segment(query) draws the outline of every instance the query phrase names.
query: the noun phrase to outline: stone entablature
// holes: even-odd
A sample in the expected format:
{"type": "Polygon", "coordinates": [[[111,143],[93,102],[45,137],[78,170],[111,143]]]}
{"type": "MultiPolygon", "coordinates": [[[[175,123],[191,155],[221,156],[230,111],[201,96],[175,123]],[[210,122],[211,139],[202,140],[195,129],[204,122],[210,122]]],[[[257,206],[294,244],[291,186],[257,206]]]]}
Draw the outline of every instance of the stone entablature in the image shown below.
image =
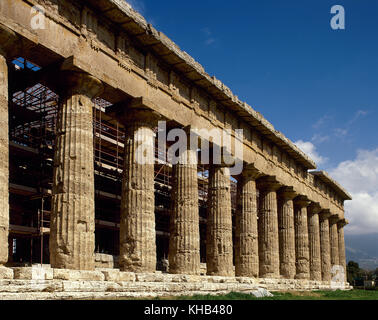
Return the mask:
{"type": "Polygon", "coordinates": [[[169,119],[175,118],[182,126],[193,125],[206,128],[216,127],[233,129],[240,128],[244,130],[244,154],[247,163],[254,163],[261,172],[275,175],[278,180],[294,187],[296,191],[336,213],[343,219],[343,200],[345,195],[332,183],[326,187],[314,182],[313,176],[306,171],[315,168],[315,163],[311,160],[257,112],[237,98],[227,87],[214,77],[210,77],[197,62],[165,36],[150,25],[124,1],[116,0],[86,1],[88,5],[74,1],[17,0],[11,3],[5,2],[0,3],[0,12],[3,22],[24,38],[24,45],[33,48],[35,55],[45,48],[52,50],[62,58],[75,56],[74,63],[76,67],[100,79],[108,86],[106,94],[121,99],[124,93],[135,97],[147,94],[155,102],[156,110],[169,119]],[[46,9],[46,30],[33,30],[30,26],[30,7],[37,4],[46,9]],[[57,38],[56,34],[65,34],[57,38]],[[330,196],[335,190],[335,196],[330,196]],[[333,191],[327,190],[330,186],[333,191]]]}

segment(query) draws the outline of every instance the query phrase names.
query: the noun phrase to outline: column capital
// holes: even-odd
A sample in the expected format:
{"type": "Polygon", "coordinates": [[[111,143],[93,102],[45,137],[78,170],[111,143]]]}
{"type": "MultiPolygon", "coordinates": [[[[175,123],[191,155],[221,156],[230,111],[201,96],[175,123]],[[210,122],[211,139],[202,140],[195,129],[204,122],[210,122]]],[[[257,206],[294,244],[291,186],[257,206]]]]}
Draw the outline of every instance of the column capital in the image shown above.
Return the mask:
{"type": "Polygon", "coordinates": [[[329,219],[330,223],[333,224],[337,224],[339,220],[339,216],[336,214],[331,214],[330,218],[329,219]]]}
{"type": "Polygon", "coordinates": [[[283,188],[279,189],[277,194],[281,199],[286,200],[292,200],[299,195],[296,193],[293,187],[281,187],[283,188]]]}
{"type": "Polygon", "coordinates": [[[321,205],[320,207],[320,203],[316,202],[311,202],[309,206],[308,207],[308,213],[311,215],[315,214],[319,214],[322,210],[321,205]]]}
{"type": "Polygon", "coordinates": [[[249,163],[249,164],[244,165],[244,168],[242,174],[243,177],[249,177],[253,179],[257,179],[263,175],[258,169],[257,170],[253,163],[249,163]]]}
{"type": "Polygon", "coordinates": [[[324,209],[319,212],[319,216],[320,220],[325,220],[330,218],[331,214],[329,209],[324,209]]]}
{"type": "Polygon", "coordinates": [[[58,77],[56,85],[57,90],[59,93],[64,95],[69,94],[80,94],[86,96],[91,99],[95,98],[95,97],[100,95],[103,91],[104,87],[101,81],[95,77],[85,72],[69,70],[63,70],[58,72],[58,77]]]}
{"type": "Polygon", "coordinates": [[[349,224],[349,221],[344,218],[344,219],[339,220],[337,223],[339,228],[342,228],[349,224]]]}
{"type": "Polygon", "coordinates": [[[6,57],[7,58],[11,58],[10,55],[19,51],[20,51],[21,44],[21,40],[17,35],[17,34],[7,27],[1,23],[0,24],[0,55],[2,55],[6,57]]]}
{"type": "Polygon", "coordinates": [[[152,128],[156,127],[159,120],[164,119],[158,112],[154,111],[154,105],[151,101],[144,97],[139,97],[128,100],[120,102],[112,106],[107,108],[106,113],[113,117],[123,125],[127,128],[131,123],[138,126],[147,126],[152,128]]]}
{"type": "Polygon", "coordinates": [[[308,198],[307,196],[300,195],[294,199],[294,203],[295,205],[303,208],[304,207],[308,207],[311,203],[311,202],[308,198]]]}
{"type": "Polygon", "coordinates": [[[259,190],[264,191],[276,191],[283,186],[282,185],[282,184],[278,182],[275,176],[265,176],[257,180],[257,186],[259,190]]]}

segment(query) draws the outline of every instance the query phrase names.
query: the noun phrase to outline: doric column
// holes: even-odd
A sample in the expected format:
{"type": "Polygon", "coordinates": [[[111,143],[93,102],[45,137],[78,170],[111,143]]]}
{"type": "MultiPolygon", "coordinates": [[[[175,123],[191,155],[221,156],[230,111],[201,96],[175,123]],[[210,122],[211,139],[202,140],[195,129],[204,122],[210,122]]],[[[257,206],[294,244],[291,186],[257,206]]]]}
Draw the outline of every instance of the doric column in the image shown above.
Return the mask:
{"type": "Polygon", "coordinates": [[[232,228],[231,194],[230,177],[229,168],[216,165],[210,165],[209,176],[208,203],[207,230],[206,248],[207,274],[215,276],[234,276],[233,265],[233,251],[232,228]]]}
{"type": "Polygon", "coordinates": [[[320,225],[320,237],[321,245],[320,243],[321,255],[321,261],[322,281],[331,281],[331,267],[330,244],[329,221],[330,214],[328,210],[324,210],[319,213],[320,225]]]}
{"type": "Polygon", "coordinates": [[[8,102],[8,69],[7,58],[12,58],[8,53],[12,50],[17,38],[14,32],[2,25],[0,27],[0,267],[8,262],[8,245],[9,223],[9,125],[8,102]]]}
{"type": "Polygon", "coordinates": [[[341,219],[343,220],[339,220],[338,225],[337,223],[338,229],[338,235],[339,255],[339,264],[344,268],[345,280],[346,281],[347,281],[346,276],[347,275],[346,264],[345,244],[344,232],[344,228],[348,223],[349,222],[345,219],[341,219]]]}
{"type": "Polygon", "coordinates": [[[175,274],[192,274],[196,275],[200,274],[200,241],[199,218],[198,187],[197,156],[197,150],[192,150],[189,145],[187,150],[180,155],[178,163],[173,165],[172,210],[170,220],[169,266],[169,272],[175,274]]]}
{"type": "Polygon", "coordinates": [[[120,112],[118,115],[118,120],[125,125],[125,141],[124,164],[122,188],[121,213],[120,226],[120,267],[122,271],[136,272],[139,273],[156,271],[156,241],[155,218],[154,172],[155,152],[155,137],[154,128],[158,125],[159,115],[151,110],[150,102],[142,97],[134,100],[126,107],[121,105],[120,112]]]}
{"type": "Polygon", "coordinates": [[[261,174],[251,165],[247,165],[244,170],[238,182],[237,199],[238,202],[235,223],[236,221],[235,240],[235,272],[236,276],[245,277],[258,277],[259,273],[258,237],[257,208],[257,199],[256,180],[261,174]]]}
{"type": "Polygon", "coordinates": [[[310,279],[316,281],[322,281],[321,262],[320,236],[319,213],[322,209],[318,203],[311,203],[308,209],[308,229],[309,235],[310,269],[310,279]]]}
{"type": "Polygon", "coordinates": [[[330,243],[331,263],[331,269],[335,266],[339,266],[339,250],[338,235],[338,231],[337,224],[339,220],[338,215],[332,215],[329,220],[330,224],[330,243]]]}
{"type": "Polygon", "coordinates": [[[279,241],[280,263],[280,273],[282,277],[289,279],[294,279],[296,272],[295,236],[294,215],[294,208],[293,199],[298,195],[294,191],[292,187],[285,187],[280,189],[278,193],[278,221],[279,241]]]}
{"type": "Polygon", "coordinates": [[[50,240],[50,261],[53,268],[84,270],[94,270],[95,228],[94,165],[92,99],[103,91],[101,82],[88,74],[68,71],[59,75],[61,85],[60,90],[60,100],[57,125],[57,134],[54,159],[54,172],[52,198],[52,206],[50,240]]]}
{"type": "Polygon", "coordinates": [[[259,200],[259,214],[258,227],[259,235],[258,233],[259,243],[259,276],[262,278],[280,278],[279,251],[278,221],[277,202],[277,190],[282,186],[276,181],[275,177],[265,177],[258,180],[259,200]]]}
{"type": "Polygon", "coordinates": [[[310,265],[309,261],[310,259],[309,246],[308,229],[307,208],[310,203],[306,196],[300,196],[295,199],[294,203],[295,217],[295,232],[296,254],[296,279],[310,279],[310,265]]]}

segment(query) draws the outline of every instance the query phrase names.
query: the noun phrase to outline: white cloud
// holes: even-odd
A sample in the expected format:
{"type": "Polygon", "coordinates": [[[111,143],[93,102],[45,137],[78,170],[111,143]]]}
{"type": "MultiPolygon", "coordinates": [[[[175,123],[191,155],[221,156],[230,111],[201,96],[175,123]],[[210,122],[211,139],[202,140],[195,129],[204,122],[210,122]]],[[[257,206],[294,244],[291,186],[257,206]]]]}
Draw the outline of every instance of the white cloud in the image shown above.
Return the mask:
{"type": "Polygon", "coordinates": [[[351,222],[346,228],[346,232],[353,234],[365,234],[378,232],[378,148],[374,150],[358,150],[356,159],[342,162],[335,168],[329,170],[330,175],[352,194],[353,200],[345,203],[346,218],[351,222]]]}
{"type": "Polygon", "coordinates": [[[308,141],[298,140],[298,141],[294,143],[305,153],[313,160],[319,165],[326,163],[328,159],[324,157],[323,157],[317,152],[316,147],[313,143],[308,141]]]}
{"type": "Polygon", "coordinates": [[[205,37],[206,37],[205,44],[208,46],[214,43],[215,41],[216,43],[216,39],[213,36],[213,34],[211,30],[209,29],[211,28],[206,27],[202,29],[202,31],[205,37]]]}
{"type": "Polygon", "coordinates": [[[329,141],[330,137],[327,135],[318,134],[314,134],[312,138],[311,137],[311,141],[315,143],[319,143],[319,144],[324,142],[329,141]]]}

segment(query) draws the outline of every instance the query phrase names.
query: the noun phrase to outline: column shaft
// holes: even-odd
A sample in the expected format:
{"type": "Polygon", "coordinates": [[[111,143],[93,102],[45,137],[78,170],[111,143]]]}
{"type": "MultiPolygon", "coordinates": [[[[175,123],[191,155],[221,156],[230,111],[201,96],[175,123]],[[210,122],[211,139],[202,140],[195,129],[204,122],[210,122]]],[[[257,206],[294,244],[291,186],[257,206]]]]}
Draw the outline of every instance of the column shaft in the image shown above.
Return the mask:
{"type": "Polygon", "coordinates": [[[2,55],[0,55],[0,266],[6,264],[8,260],[8,245],[9,223],[9,149],[9,135],[8,131],[9,126],[8,121],[8,68],[6,58],[2,55]]]}
{"type": "Polygon", "coordinates": [[[307,207],[309,204],[309,202],[303,201],[295,201],[295,217],[296,255],[296,279],[310,279],[310,266],[309,262],[310,258],[309,247],[308,226],[307,211],[307,207]]]}
{"type": "Polygon", "coordinates": [[[309,238],[310,260],[310,279],[316,281],[322,281],[321,262],[320,236],[319,214],[320,208],[311,205],[308,209],[308,222],[309,238]]]}
{"type": "Polygon", "coordinates": [[[206,242],[207,250],[207,274],[221,276],[234,276],[233,265],[233,251],[232,228],[231,195],[229,168],[211,165],[209,175],[208,207],[207,228],[207,238],[206,242]]]}
{"type": "Polygon", "coordinates": [[[169,272],[176,274],[200,274],[200,241],[198,191],[198,179],[196,151],[188,150],[182,156],[185,160],[173,166],[172,213],[171,211],[170,226],[169,261],[169,272]]]}
{"type": "Polygon", "coordinates": [[[338,234],[339,254],[339,263],[343,268],[344,269],[345,281],[347,281],[346,276],[347,276],[346,263],[345,244],[344,232],[345,220],[342,220],[338,225],[338,234]]]}
{"type": "Polygon", "coordinates": [[[331,263],[331,269],[335,266],[339,266],[339,250],[338,237],[337,218],[333,216],[333,217],[330,218],[330,235],[331,263]]]}
{"type": "Polygon", "coordinates": [[[279,278],[280,274],[279,253],[278,221],[277,202],[277,196],[276,192],[279,187],[277,184],[262,181],[258,184],[259,192],[259,214],[258,227],[259,235],[258,233],[259,245],[259,276],[262,278],[279,278]]]}
{"type": "MultiPolygon", "coordinates": [[[[155,137],[152,124],[148,122],[148,118],[143,119],[143,114],[140,115],[135,115],[134,119],[139,118],[134,122],[130,121],[125,124],[126,129],[123,178],[120,229],[120,267],[122,271],[137,272],[156,272],[156,242],[155,219],[154,172],[154,149],[155,137]]],[[[130,117],[132,120],[132,113],[130,117]]]]}
{"type": "Polygon", "coordinates": [[[65,92],[60,94],[61,98],[59,108],[57,127],[57,135],[55,147],[53,188],[52,195],[51,231],[50,238],[50,258],[52,267],[57,268],[86,270],[94,270],[95,233],[94,186],[94,163],[92,101],[91,100],[102,88],[99,81],[87,75],[71,73],[64,76],[66,88],[65,92]]]}
{"type": "Polygon", "coordinates": [[[238,207],[236,215],[235,254],[235,270],[236,276],[245,277],[258,277],[259,273],[258,237],[257,210],[257,197],[255,176],[246,174],[238,181],[238,207]]]}
{"type": "Polygon", "coordinates": [[[279,193],[278,208],[278,228],[279,232],[280,264],[280,273],[282,277],[289,279],[294,279],[296,272],[295,236],[294,215],[294,209],[293,198],[295,197],[295,193],[292,191],[288,191],[284,189],[283,191],[279,193]]]}
{"type": "Polygon", "coordinates": [[[329,221],[329,215],[328,213],[324,211],[320,213],[320,236],[321,246],[320,244],[321,252],[321,262],[322,280],[325,281],[330,281],[331,279],[331,267],[330,244],[329,221]]]}

